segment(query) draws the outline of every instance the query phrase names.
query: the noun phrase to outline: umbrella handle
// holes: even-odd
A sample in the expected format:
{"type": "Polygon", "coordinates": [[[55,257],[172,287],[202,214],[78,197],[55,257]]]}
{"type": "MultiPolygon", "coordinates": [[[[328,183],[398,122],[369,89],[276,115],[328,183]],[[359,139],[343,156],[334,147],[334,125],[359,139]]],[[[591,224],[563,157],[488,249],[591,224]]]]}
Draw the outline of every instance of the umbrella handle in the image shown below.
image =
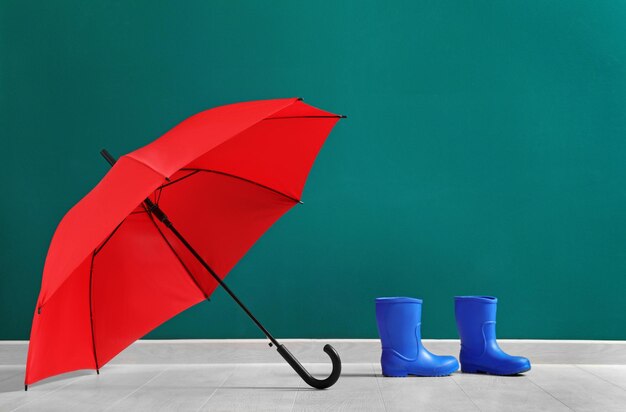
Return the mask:
{"type": "Polygon", "coordinates": [[[342,367],[340,358],[337,352],[330,344],[326,344],[323,349],[329,356],[332,362],[332,372],[328,377],[322,380],[316,378],[311,375],[291,353],[283,344],[277,344],[276,348],[278,352],[306,383],[312,387],[318,389],[324,389],[328,388],[336,383],[340,376],[342,367]]]}

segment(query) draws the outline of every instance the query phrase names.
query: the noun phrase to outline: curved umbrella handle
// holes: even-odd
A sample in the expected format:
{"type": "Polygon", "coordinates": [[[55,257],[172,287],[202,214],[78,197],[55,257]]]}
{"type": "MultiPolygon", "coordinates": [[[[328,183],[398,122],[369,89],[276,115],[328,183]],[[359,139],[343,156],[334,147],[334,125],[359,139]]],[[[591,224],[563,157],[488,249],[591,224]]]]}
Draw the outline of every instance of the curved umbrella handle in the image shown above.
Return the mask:
{"type": "Polygon", "coordinates": [[[321,380],[314,377],[306,370],[284,345],[278,344],[276,348],[278,352],[306,383],[312,387],[318,389],[324,389],[328,388],[336,383],[340,376],[342,367],[340,358],[337,352],[330,344],[326,344],[323,349],[329,356],[332,362],[332,373],[325,379],[321,380]]]}

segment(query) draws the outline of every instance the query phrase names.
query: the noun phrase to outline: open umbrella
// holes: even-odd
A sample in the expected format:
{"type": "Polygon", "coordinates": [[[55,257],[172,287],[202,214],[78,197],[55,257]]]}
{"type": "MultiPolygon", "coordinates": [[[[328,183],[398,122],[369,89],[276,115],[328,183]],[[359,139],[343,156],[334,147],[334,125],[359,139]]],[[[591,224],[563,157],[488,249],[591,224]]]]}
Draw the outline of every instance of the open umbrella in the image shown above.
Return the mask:
{"type": "Polygon", "coordinates": [[[41,289],[33,320],[26,369],[25,386],[50,376],[79,369],[99,369],[130,344],[173,316],[209,297],[221,285],[262,331],[279,353],[310,386],[320,389],[332,386],[339,378],[342,366],[337,352],[329,344],[323,348],[333,362],[332,374],[322,381],[311,376],[288,350],[274,338],[222,280],[237,262],[269,227],[300,200],[305,181],[320,148],[340,116],[313,107],[296,98],[247,102],[214,108],[190,117],[150,144],[115,160],[107,151],[101,152],[113,167],[92,190],[64,216],[53,236],[44,267],[41,289]]]}

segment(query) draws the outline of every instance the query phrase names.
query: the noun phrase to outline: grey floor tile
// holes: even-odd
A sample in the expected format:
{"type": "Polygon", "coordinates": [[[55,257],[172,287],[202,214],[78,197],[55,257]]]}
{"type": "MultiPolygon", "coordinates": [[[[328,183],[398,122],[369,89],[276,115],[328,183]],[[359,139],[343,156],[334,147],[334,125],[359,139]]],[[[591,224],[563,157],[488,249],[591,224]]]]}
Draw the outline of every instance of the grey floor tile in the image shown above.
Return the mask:
{"type": "Polygon", "coordinates": [[[17,409],[24,410],[31,404],[54,394],[72,383],[76,380],[84,377],[91,373],[87,371],[80,371],[71,373],[48,379],[39,383],[30,386],[27,392],[24,389],[24,366],[16,366],[6,367],[2,367],[4,379],[0,382],[0,411],[12,411],[17,409]],[[15,373],[10,373],[11,368],[15,373]]]}
{"type": "MultiPolygon", "coordinates": [[[[626,366],[596,365],[534,365],[531,371],[520,377],[503,377],[455,373],[451,377],[431,378],[382,378],[379,364],[345,363],[340,381],[330,389],[322,391],[308,388],[287,364],[220,364],[107,365],[99,376],[90,371],[77,372],[46,380],[30,387],[28,393],[23,390],[24,366],[0,366],[0,411],[152,411],[233,411],[324,411],[400,411],[404,410],[451,411],[508,411],[525,410],[626,411],[626,366]]],[[[315,376],[326,376],[330,371],[330,364],[305,364],[315,376]]]]}
{"type": "Polygon", "coordinates": [[[381,376],[380,364],[376,363],[373,367],[377,375],[377,380],[383,399],[386,411],[414,411],[418,410],[433,411],[478,411],[477,407],[451,376],[445,377],[418,377],[394,378],[381,376]]]}
{"type": "Polygon", "coordinates": [[[622,412],[626,410],[626,390],[607,382],[575,365],[536,365],[527,377],[547,392],[575,411],[608,411],[622,412]]]}
{"type": "MultiPolygon", "coordinates": [[[[377,383],[375,374],[371,364],[344,364],[341,377],[334,386],[326,390],[309,389],[304,383],[303,389],[297,393],[293,411],[313,411],[322,410],[345,411],[384,411],[383,400],[377,383]]],[[[330,373],[330,365],[315,365],[309,367],[309,371],[317,376],[324,377],[330,373]]]]}
{"type": "MultiPolygon", "coordinates": [[[[82,411],[102,411],[109,407],[117,401],[123,398],[160,373],[165,369],[166,365],[150,365],[132,366],[112,365],[103,367],[99,376],[93,373],[75,378],[68,384],[51,393],[24,405],[17,410],[21,411],[57,411],[61,412],[82,411]]],[[[32,390],[38,389],[39,385],[33,385],[32,390]]],[[[42,383],[40,387],[46,387],[49,383],[42,383]]],[[[32,392],[30,387],[28,393],[32,392]]]]}
{"type": "MultiPolygon", "coordinates": [[[[15,382],[21,378],[22,382],[24,379],[24,366],[14,366],[16,365],[6,366],[0,365],[0,393],[14,389],[15,382]]],[[[23,388],[23,381],[21,387],[23,388]]]]}
{"type": "Polygon", "coordinates": [[[531,381],[525,375],[515,376],[498,376],[471,374],[456,373],[451,377],[461,388],[481,411],[491,411],[496,412],[503,411],[569,411],[570,409],[531,381]]]}
{"type": "Polygon", "coordinates": [[[580,368],[604,380],[620,387],[626,390],[626,365],[576,365],[580,368]]]}
{"type": "Polygon", "coordinates": [[[212,411],[288,411],[292,408],[296,394],[301,385],[300,379],[288,365],[280,364],[241,364],[229,374],[225,374],[227,377],[223,383],[202,406],[201,410],[212,411]]]}
{"type": "Polygon", "coordinates": [[[130,394],[111,405],[106,411],[196,411],[205,403],[232,372],[236,365],[167,365],[167,369],[154,377],[130,394]]]}

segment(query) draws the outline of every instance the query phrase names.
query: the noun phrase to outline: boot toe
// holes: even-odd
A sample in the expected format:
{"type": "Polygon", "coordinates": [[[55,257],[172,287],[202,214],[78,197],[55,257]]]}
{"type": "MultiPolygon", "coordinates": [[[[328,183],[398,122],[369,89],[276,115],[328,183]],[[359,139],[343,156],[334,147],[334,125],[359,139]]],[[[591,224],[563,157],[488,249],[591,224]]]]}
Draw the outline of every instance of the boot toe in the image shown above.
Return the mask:
{"type": "Polygon", "coordinates": [[[523,373],[531,369],[531,365],[529,359],[523,357],[517,356],[513,356],[509,359],[511,364],[509,369],[510,373],[505,373],[508,375],[513,375],[523,373]]]}
{"type": "Polygon", "coordinates": [[[434,376],[446,376],[451,374],[459,369],[459,363],[455,357],[451,356],[439,356],[439,364],[434,370],[434,376]]]}
{"type": "Polygon", "coordinates": [[[531,370],[530,361],[525,357],[505,355],[505,356],[498,359],[490,365],[487,362],[485,369],[486,372],[491,374],[498,375],[507,376],[519,374],[531,370]]]}
{"type": "Polygon", "coordinates": [[[503,357],[493,366],[495,366],[493,374],[509,376],[507,375],[514,375],[526,372],[531,368],[530,362],[526,357],[506,355],[503,357]]]}

